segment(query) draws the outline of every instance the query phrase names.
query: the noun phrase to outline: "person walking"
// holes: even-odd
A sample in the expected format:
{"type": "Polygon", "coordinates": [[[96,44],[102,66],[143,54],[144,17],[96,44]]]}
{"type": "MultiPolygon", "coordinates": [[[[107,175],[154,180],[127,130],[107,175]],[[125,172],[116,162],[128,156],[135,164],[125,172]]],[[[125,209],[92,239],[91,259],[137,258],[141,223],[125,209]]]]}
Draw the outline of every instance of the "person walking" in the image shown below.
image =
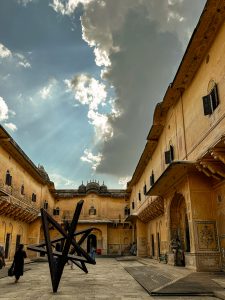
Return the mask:
{"type": "Polygon", "coordinates": [[[93,260],[95,260],[96,252],[96,250],[94,246],[91,246],[91,248],[90,255],[93,260]]]}
{"type": "Polygon", "coordinates": [[[1,270],[4,266],[5,268],[5,254],[4,249],[2,245],[0,245],[0,268],[1,270]]]}
{"type": "Polygon", "coordinates": [[[24,260],[27,256],[25,251],[23,250],[24,246],[23,244],[19,244],[18,248],[14,256],[14,269],[15,283],[17,283],[21,275],[22,276],[23,276],[24,266],[24,260]]]}

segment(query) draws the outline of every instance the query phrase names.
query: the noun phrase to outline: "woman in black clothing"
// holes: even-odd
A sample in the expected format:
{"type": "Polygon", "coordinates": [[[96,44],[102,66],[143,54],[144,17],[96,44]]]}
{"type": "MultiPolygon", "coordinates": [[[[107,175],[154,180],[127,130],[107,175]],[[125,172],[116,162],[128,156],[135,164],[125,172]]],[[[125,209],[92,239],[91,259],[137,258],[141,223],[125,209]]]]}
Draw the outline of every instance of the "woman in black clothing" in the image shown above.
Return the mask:
{"type": "Polygon", "coordinates": [[[14,267],[15,283],[17,283],[21,275],[22,276],[23,276],[24,266],[24,258],[28,257],[27,256],[25,251],[23,250],[24,246],[25,245],[21,244],[19,245],[14,257],[14,267]]]}

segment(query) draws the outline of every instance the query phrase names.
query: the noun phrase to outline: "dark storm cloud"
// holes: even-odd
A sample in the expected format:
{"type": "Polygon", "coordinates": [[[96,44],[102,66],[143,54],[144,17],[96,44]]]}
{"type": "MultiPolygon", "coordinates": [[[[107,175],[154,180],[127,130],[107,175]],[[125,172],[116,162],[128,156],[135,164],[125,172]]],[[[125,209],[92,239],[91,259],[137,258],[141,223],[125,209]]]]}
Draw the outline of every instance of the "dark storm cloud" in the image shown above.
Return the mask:
{"type": "Polygon", "coordinates": [[[124,24],[119,33],[115,34],[113,37],[114,44],[120,48],[120,51],[110,56],[111,66],[106,77],[115,88],[115,92],[117,96],[117,104],[123,113],[119,118],[111,120],[111,124],[114,130],[114,137],[109,141],[104,144],[101,150],[104,158],[101,164],[97,169],[98,172],[116,174],[119,176],[124,176],[132,172],[143,149],[146,137],[152,121],[152,114],[155,104],[161,100],[168,85],[173,78],[174,73],[181,58],[182,52],[181,44],[177,36],[173,33],[160,31],[158,22],[150,21],[143,7],[129,13],[124,24]]]}

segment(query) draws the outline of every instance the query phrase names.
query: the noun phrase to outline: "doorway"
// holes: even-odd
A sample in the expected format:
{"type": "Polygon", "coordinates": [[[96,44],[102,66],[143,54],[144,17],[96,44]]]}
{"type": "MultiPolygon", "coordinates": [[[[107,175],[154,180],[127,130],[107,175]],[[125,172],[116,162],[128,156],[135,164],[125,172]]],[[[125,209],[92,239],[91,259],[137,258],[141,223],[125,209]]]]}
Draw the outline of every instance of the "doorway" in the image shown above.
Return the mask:
{"type": "Polygon", "coordinates": [[[90,253],[91,247],[94,247],[96,250],[97,246],[97,239],[95,235],[93,234],[92,234],[88,236],[87,241],[87,252],[90,253]]]}
{"type": "Polygon", "coordinates": [[[9,256],[9,252],[10,244],[11,234],[9,233],[6,234],[5,249],[5,258],[7,259],[9,256]]]}
{"type": "Polygon", "coordinates": [[[176,193],[173,198],[171,202],[170,211],[170,232],[171,244],[173,244],[173,248],[175,253],[176,253],[175,258],[175,265],[181,266],[185,266],[185,252],[190,252],[190,240],[189,227],[185,199],[182,194],[176,193]]]}
{"type": "Polygon", "coordinates": [[[156,256],[155,255],[154,242],[154,236],[152,233],[151,238],[151,245],[152,253],[152,257],[156,256]]]}
{"type": "Polygon", "coordinates": [[[158,253],[158,259],[160,256],[160,236],[158,232],[157,235],[157,239],[158,253]]]}

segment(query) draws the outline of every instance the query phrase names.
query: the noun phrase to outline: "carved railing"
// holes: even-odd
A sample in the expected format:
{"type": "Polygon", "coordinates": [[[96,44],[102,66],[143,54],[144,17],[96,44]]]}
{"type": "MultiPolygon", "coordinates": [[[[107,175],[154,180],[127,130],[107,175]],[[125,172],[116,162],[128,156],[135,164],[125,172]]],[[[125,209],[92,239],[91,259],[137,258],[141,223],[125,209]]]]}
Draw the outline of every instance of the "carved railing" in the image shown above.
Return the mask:
{"type": "Polygon", "coordinates": [[[162,197],[152,197],[150,196],[146,198],[145,202],[138,208],[137,213],[138,218],[143,222],[146,223],[164,214],[164,201],[162,197]]]}
{"type": "Polygon", "coordinates": [[[39,211],[39,210],[35,204],[25,195],[21,195],[18,189],[5,185],[1,180],[0,182],[0,215],[4,215],[9,217],[13,217],[16,220],[24,221],[26,222],[30,222],[34,220],[38,217],[39,211]]]}

